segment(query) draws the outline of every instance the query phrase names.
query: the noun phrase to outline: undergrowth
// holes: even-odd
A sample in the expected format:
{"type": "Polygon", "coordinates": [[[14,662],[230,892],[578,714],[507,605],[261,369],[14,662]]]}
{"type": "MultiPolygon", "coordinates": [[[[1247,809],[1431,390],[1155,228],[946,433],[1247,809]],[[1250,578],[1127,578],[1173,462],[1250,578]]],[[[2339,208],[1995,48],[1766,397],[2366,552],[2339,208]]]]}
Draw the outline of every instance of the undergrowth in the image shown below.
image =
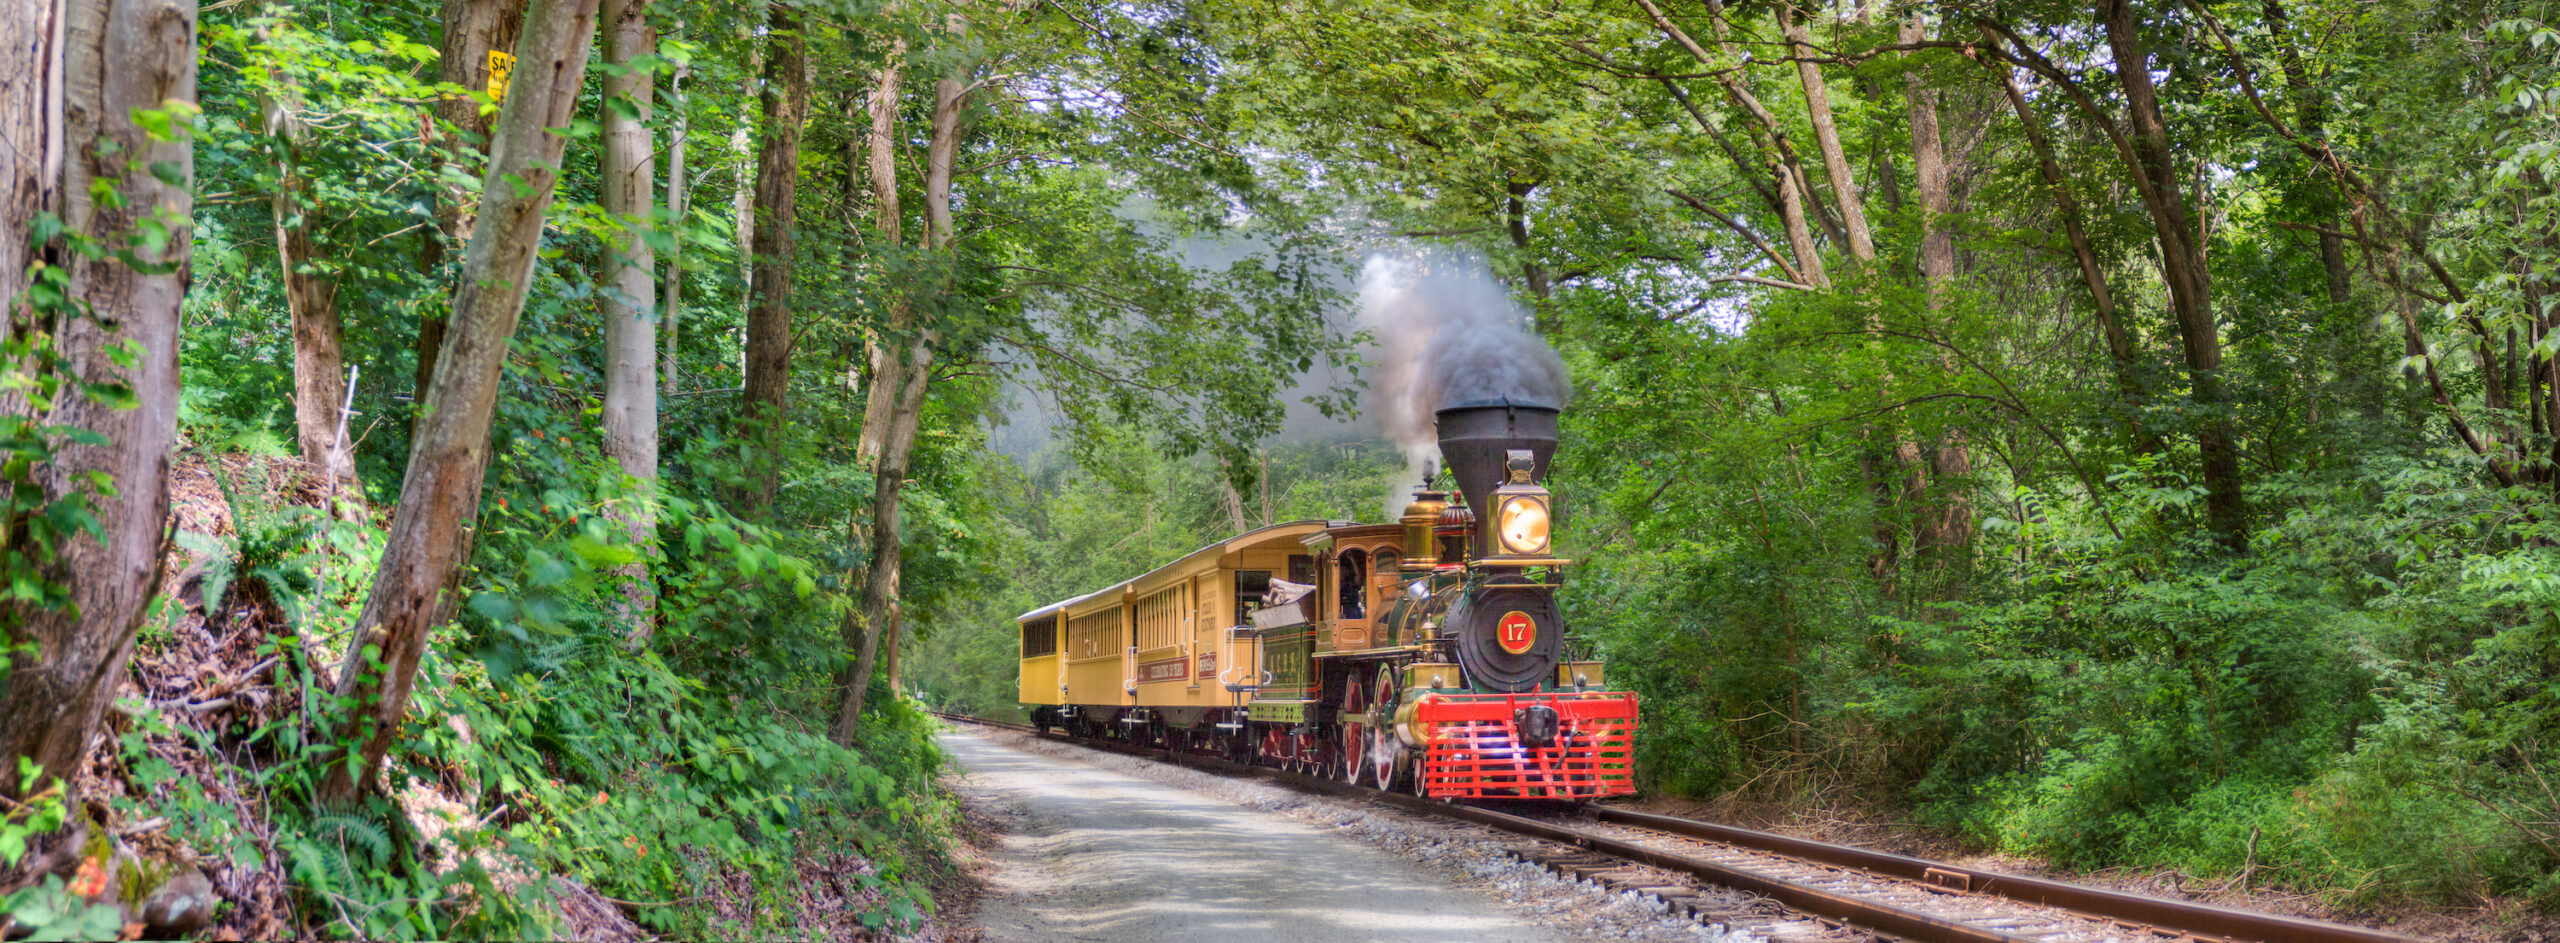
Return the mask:
{"type": "MultiPolygon", "coordinates": [[[[871,931],[912,927],[934,911],[928,887],[958,811],[936,780],[945,759],[931,739],[932,722],[881,686],[856,747],[836,746],[823,733],[845,587],[775,534],[702,502],[646,493],[602,463],[562,463],[540,483],[499,478],[482,520],[466,602],[432,640],[405,729],[373,794],[355,806],[322,807],[312,797],[342,747],[322,735],[340,708],[329,687],[383,544],[379,522],[349,523],[287,499],[288,483],[263,456],[210,456],[234,518],[226,535],[187,534],[178,543],[199,561],[178,599],[164,600],[144,631],[137,674],[160,652],[257,672],[261,687],[225,693],[238,702],[194,713],[215,694],[185,677],[157,679],[185,692],[155,704],[126,701],[118,751],[126,781],[111,802],[116,821],[165,820],[165,836],[210,870],[273,874],[282,885],[280,932],[369,939],[518,938],[580,934],[578,909],[618,911],[655,933],[691,938],[817,937],[829,919],[871,931]],[[656,572],[658,630],[643,646],[615,616],[616,568],[647,558],[656,572]],[[604,512],[645,502],[657,512],[664,553],[644,554],[604,512]],[[817,900],[840,901],[844,914],[807,913],[817,900]]],[[[11,898],[3,912],[70,925],[41,886],[11,898]]],[[[224,927],[256,927],[236,905],[222,915],[224,927]]],[[[29,826],[13,818],[0,843],[29,826]]]]}

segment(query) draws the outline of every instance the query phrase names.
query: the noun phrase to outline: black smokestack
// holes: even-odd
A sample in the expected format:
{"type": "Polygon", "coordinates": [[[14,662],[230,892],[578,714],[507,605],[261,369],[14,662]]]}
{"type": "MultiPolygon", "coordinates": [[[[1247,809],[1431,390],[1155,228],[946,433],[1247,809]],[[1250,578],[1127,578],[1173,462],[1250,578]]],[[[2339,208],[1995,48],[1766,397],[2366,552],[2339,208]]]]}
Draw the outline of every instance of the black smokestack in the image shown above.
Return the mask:
{"type": "Polygon", "coordinates": [[[1380,255],[1370,257],[1359,280],[1360,326],[1374,336],[1368,411],[1407,458],[1408,474],[1387,497],[1386,518],[1395,518],[1439,452],[1435,413],[1441,408],[1470,402],[1507,400],[1561,408],[1570,400],[1570,383],[1561,359],[1532,329],[1529,316],[1496,281],[1482,261],[1380,255]]]}
{"type": "Polygon", "coordinates": [[[1504,397],[1458,403],[1437,411],[1438,440],[1443,459],[1478,522],[1473,551],[1480,557],[1491,553],[1495,518],[1490,498],[1493,490],[1506,480],[1510,452],[1526,451],[1531,457],[1531,482],[1543,482],[1558,439],[1557,408],[1545,404],[1504,397]]]}

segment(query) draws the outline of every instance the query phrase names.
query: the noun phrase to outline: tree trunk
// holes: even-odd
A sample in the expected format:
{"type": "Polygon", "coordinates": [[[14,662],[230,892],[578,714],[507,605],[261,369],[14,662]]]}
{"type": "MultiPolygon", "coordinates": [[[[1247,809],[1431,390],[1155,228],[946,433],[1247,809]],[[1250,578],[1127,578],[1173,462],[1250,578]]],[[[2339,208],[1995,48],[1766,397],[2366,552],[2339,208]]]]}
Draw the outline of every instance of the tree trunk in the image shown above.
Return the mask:
{"type": "MultiPolygon", "coordinates": [[[[0,640],[29,652],[12,656],[0,685],[0,761],[9,763],[0,798],[21,794],[14,758],[29,758],[61,786],[71,809],[82,809],[75,785],[104,711],[121,686],[136,631],[161,572],[170,502],[167,470],[177,411],[179,314],[191,248],[192,122],[176,110],[197,100],[197,9],[193,0],[36,0],[0,20],[0,167],[0,296],[12,340],[49,345],[50,349],[0,370],[54,372],[67,386],[48,400],[19,387],[0,394],[7,425],[74,426],[105,440],[90,446],[27,430],[57,447],[50,457],[13,474],[44,503],[33,513],[0,520],[0,563],[17,582],[49,584],[58,597],[0,602],[0,640]],[[42,507],[85,504],[96,529],[50,534],[42,507]],[[61,240],[29,245],[38,215],[57,214],[67,231],[108,251],[91,252],[61,240]],[[167,109],[176,119],[169,139],[153,139],[133,113],[167,109]],[[112,404],[78,391],[80,384],[121,384],[132,392],[132,406],[112,404]],[[39,310],[25,290],[38,279],[61,288],[69,304],[39,310]],[[128,345],[137,352],[126,365],[117,362],[128,345]],[[126,248],[141,268],[116,258],[126,248]],[[54,548],[46,560],[37,540],[54,548]]],[[[21,864],[22,873],[49,869],[79,844],[80,824],[21,864]]]]}
{"type": "Polygon", "coordinates": [[[792,336],[792,261],[795,251],[796,187],[801,139],[812,93],[806,42],[796,8],[778,4],[769,11],[770,37],[776,47],[766,64],[762,101],[764,136],[758,159],[755,198],[759,211],[755,222],[752,283],[747,325],[743,420],[753,432],[740,438],[758,445],[750,491],[744,497],[741,517],[761,518],[775,498],[781,480],[777,451],[786,417],[792,336]]]}
{"type": "MultiPolygon", "coordinates": [[[[2318,138],[2326,138],[2326,109],[2324,96],[2313,89],[2312,74],[2291,34],[2289,19],[2281,0],[2263,0],[2262,8],[2270,34],[2278,48],[2288,95],[2294,100],[2299,132],[2318,138]]],[[[2329,302],[2341,306],[2349,300],[2350,284],[2343,239],[2336,227],[2340,201],[2335,184],[2320,186],[2313,199],[2313,219],[2320,227],[2318,241],[2329,302]]]]}
{"type": "MultiPolygon", "coordinates": [[[[742,114],[733,130],[730,143],[735,170],[735,185],[732,191],[732,212],[742,288],[752,294],[755,267],[754,256],[756,213],[755,188],[752,182],[756,164],[752,121],[742,114]]],[[[759,80],[765,70],[765,44],[753,26],[764,19],[766,0],[749,0],[745,14],[737,20],[746,25],[738,39],[747,47],[748,60],[742,81],[741,96],[747,100],[758,100],[759,80]]]]}
{"type": "Polygon", "coordinates": [[[683,281],[682,252],[691,196],[687,176],[687,151],[690,133],[690,110],[683,94],[684,83],[691,75],[689,63],[678,63],[671,81],[671,98],[677,109],[669,140],[667,202],[671,223],[664,277],[662,367],[661,390],[670,395],[680,390],[680,335],[683,281]]]}
{"type": "Polygon", "coordinates": [[[2118,79],[2126,97],[2134,175],[2161,248],[2163,272],[2188,371],[2193,402],[2203,415],[2196,433],[2203,470],[2209,525],[2227,548],[2236,551],[2246,546],[2247,534],[2238,458],[2219,378],[2221,347],[2210,305],[2209,284],[2200,232],[2189,220],[2162,112],[2129,0],[2100,0],[2099,11],[2115,63],[2118,79]]]}
{"type": "Polygon", "coordinates": [[[1806,220],[1805,199],[1799,188],[1797,175],[1791,174],[1783,161],[1772,165],[1780,198],[1780,213],[1790,248],[1808,285],[1818,288],[1829,288],[1830,282],[1806,220]]]}
{"type": "MultiPolygon", "coordinates": [[[[617,68],[604,77],[603,148],[600,186],[603,209],[628,227],[617,244],[608,246],[601,280],[612,288],[599,296],[606,356],[603,416],[604,450],[626,474],[644,483],[644,493],[659,475],[658,398],[654,329],[649,321],[656,309],[653,252],[646,238],[653,232],[651,101],[651,72],[630,66],[635,59],[655,54],[656,36],[647,21],[648,0],[605,0],[600,27],[608,31],[607,61],[617,68]],[[613,105],[615,101],[628,102],[628,110],[613,105]]],[[[614,572],[622,588],[621,619],[630,649],[645,647],[653,627],[655,594],[645,562],[635,562],[614,572]]],[[[635,548],[647,548],[654,542],[655,518],[646,499],[617,505],[612,512],[635,548]]]]}
{"type": "MultiPolygon", "coordinates": [[[[475,90],[489,90],[491,75],[490,52],[514,49],[524,21],[524,0],[444,0],[441,12],[443,34],[439,54],[439,80],[475,90]]],[[[458,96],[438,100],[433,118],[457,137],[439,137],[439,166],[466,154],[486,156],[495,112],[484,114],[477,98],[458,96]]],[[[460,245],[475,228],[470,194],[449,188],[441,194],[436,235],[428,240],[423,266],[431,278],[439,274],[448,246],[460,245]]],[[[423,307],[417,344],[413,405],[422,406],[444,343],[447,323],[446,312],[423,307]]]]}
{"type": "MultiPolygon", "coordinates": [[[[1939,126],[1936,96],[1919,70],[1905,74],[1909,121],[1913,145],[1915,181],[1923,218],[1918,263],[1932,308],[1940,306],[1955,273],[1955,242],[1949,222],[1952,209],[1949,174],[1939,126]]],[[[1922,16],[1915,13],[1903,26],[1900,39],[1906,44],[1917,43],[1928,38],[1922,16]]]]}
{"type": "Polygon", "coordinates": [[[270,204],[293,341],[294,410],[300,459],[322,479],[322,492],[336,499],[342,485],[355,480],[351,450],[341,438],[347,396],[342,318],[336,306],[336,281],[327,273],[313,237],[309,182],[298,160],[303,131],[297,112],[301,97],[280,68],[271,74],[287,86],[261,96],[259,103],[277,181],[270,204]]]}
{"type": "Polygon", "coordinates": [[[350,444],[342,440],[344,411],[348,395],[342,319],[336,306],[336,281],[324,272],[310,229],[310,207],[304,202],[307,181],[288,156],[293,145],[279,141],[279,183],[271,201],[294,346],[294,402],[300,459],[322,477],[324,492],[338,500],[342,486],[355,481],[350,444]]]}
{"type": "Polygon", "coordinates": [[[1553,288],[1547,274],[1531,252],[1531,237],[1527,223],[1528,198],[1539,185],[1537,181],[1512,181],[1506,187],[1505,219],[1507,232],[1514,246],[1522,254],[1521,269],[1523,281],[1531,296],[1537,330],[1542,334],[1551,334],[1555,331],[1551,302],[1553,288]]]}
{"type": "MultiPolygon", "coordinates": [[[[904,624],[899,592],[903,548],[898,497],[910,468],[912,448],[930,386],[935,331],[915,324],[915,293],[946,291],[951,251],[957,237],[950,197],[967,87],[957,71],[936,83],[926,167],[924,247],[937,257],[933,285],[913,287],[893,310],[891,355],[875,358],[872,404],[878,404],[881,387],[895,387],[890,411],[866,410],[863,442],[878,442],[873,508],[871,561],[865,582],[862,615],[863,636],[857,661],[841,686],[842,697],[834,730],[837,742],[849,744],[858,726],[878,652],[885,638],[893,653],[904,624]]],[[[896,211],[893,151],[899,70],[894,60],[882,70],[880,89],[874,100],[874,187],[893,196],[880,204],[883,214],[896,211]]],[[[895,233],[894,219],[884,228],[895,233]]]]}
{"type": "Polygon", "coordinates": [[[354,762],[332,762],[320,796],[325,802],[349,801],[371,783],[403,720],[430,628],[448,613],[470,548],[488,456],[488,433],[502,369],[528,290],[567,141],[549,129],[568,127],[573,117],[596,24],[598,0],[532,0],[516,50],[516,61],[493,133],[483,196],[451,308],[455,320],[425,397],[386,547],[340,671],[336,694],[354,707],[335,737],[360,744],[354,762]]]}
{"type": "MultiPolygon", "coordinates": [[[[877,237],[884,246],[902,246],[902,212],[896,174],[896,127],[902,83],[904,40],[896,40],[879,72],[869,106],[868,162],[877,237]]],[[[864,424],[857,441],[856,462],[865,467],[876,467],[897,397],[895,343],[875,337],[866,345],[872,381],[867,393],[864,424]]],[[[904,331],[909,320],[909,300],[902,295],[891,299],[891,326],[904,331]]]]}
{"type": "MultiPolygon", "coordinates": [[[[1953,203],[1949,170],[1941,136],[1936,96],[1919,70],[1906,74],[1909,120],[1913,139],[1915,178],[1923,220],[1918,261],[1931,309],[1941,311],[1956,274],[1955,244],[1951,226],[1953,203]]],[[[1961,556],[1972,538],[1973,518],[1968,487],[1971,465],[1963,429],[1949,428],[1929,455],[1927,475],[1936,492],[1919,508],[1914,537],[1915,549],[1929,566],[1944,567],[1961,556]]],[[[1903,26],[1900,39],[1908,45],[1926,39],[1924,17],[1915,13],[1903,26]]],[[[1942,599],[1961,596],[1961,586],[1951,577],[1940,581],[1937,589],[1942,599]]],[[[1950,355],[1942,354],[1940,368],[1951,375],[1960,369],[1950,355]]]]}
{"type": "Polygon", "coordinates": [[[1851,254],[1860,266],[1873,262],[1876,254],[1869,227],[1863,213],[1861,197],[1835,127],[1826,84],[1817,63],[1812,63],[1809,32],[1790,7],[1781,6],[1780,17],[1807,101],[1808,112],[1818,148],[1821,152],[1851,254]]]}
{"type": "MultiPolygon", "coordinates": [[[[830,730],[837,742],[849,744],[857,731],[881,636],[891,629],[889,622],[903,619],[896,597],[901,568],[888,562],[903,550],[896,527],[903,468],[892,474],[884,457],[897,433],[898,405],[904,398],[906,377],[900,352],[906,349],[899,334],[912,328],[912,298],[902,291],[891,300],[889,336],[873,338],[868,345],[870,376],[863,423],[857,442],[856,462],[874,471],[873,519],[867,527],[870,545],[860,608],[850,611],[841,629],[841,643],[857,654],[838,679],[839,708],[830,730]]],[[[896,142],[903,74],[904,40],[896,40],[881,66],[869,104],[868,162],[877,237],[883,246],[900,247],[903,222],[896,172],[896,142]]]]}

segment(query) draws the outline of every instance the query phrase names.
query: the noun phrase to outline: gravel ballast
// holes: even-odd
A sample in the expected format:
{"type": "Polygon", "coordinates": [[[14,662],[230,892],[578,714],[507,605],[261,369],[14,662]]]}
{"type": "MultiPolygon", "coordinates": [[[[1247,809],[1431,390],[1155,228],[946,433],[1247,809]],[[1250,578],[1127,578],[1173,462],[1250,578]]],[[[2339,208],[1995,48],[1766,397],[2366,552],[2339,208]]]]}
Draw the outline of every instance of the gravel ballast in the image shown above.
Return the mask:
{"type": "Polygon", "coordinates": [[[1658,900],[1570,881],[1511,857],[1490,837],[1471,827],[1414,819],[1397,813],[999,731],[971,729],[945,735],[943,743],[968,772],[955,783],[980,825],[1001,836],[976,916],[985,940],[1003,943],[1062,943],[1066,941],[1510,941],[1605,940],[1743,943],[1754,937],[1668,915],[1658,900]]]}

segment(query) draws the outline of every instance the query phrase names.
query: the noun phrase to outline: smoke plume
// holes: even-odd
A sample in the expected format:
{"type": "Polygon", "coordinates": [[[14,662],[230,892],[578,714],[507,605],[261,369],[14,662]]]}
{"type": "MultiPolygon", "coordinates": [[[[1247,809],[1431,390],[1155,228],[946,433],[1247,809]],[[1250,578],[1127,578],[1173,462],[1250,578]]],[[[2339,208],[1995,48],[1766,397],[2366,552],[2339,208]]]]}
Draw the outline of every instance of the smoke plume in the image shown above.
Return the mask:
{"type": "Polygon", "coordinates": [[[1565,407],[1571,387],[1561,358],[1532,331],[1529,317],[1494,280],[1482,260],[1380,255],[1369,257],[1358,281],[1359,326],[1373,334],[1366,413],[1376,418],[1384,435],[1399,447],[1407,460],[1407,473],[1386,498],[1387,520],[1399,516],[1412,488],[1439,458],[1434,413],[1444,406],[1501,396],[1565,407]]]}

